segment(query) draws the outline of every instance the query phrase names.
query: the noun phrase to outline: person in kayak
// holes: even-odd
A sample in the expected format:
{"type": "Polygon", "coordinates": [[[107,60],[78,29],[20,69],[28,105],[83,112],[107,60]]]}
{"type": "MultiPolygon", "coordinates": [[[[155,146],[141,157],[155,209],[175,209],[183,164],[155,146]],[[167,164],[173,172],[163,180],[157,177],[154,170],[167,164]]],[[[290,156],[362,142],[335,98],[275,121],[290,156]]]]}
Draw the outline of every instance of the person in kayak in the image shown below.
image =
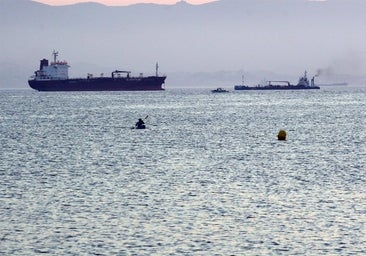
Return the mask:
{"type": "Polygon", "coordinates": [[[145,125],[144,121],[140,118],[139,118],[137,123],[135,124],[135,128],[138,129],[145,129],[146,128],[145,125]]]}

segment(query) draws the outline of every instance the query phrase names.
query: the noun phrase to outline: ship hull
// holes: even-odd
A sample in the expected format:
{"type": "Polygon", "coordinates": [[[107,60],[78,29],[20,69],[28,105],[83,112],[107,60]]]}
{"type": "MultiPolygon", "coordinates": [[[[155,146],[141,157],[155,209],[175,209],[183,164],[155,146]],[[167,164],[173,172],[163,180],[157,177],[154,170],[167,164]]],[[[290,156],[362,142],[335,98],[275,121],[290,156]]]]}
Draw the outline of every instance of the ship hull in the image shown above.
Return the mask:
{"type": "Polygon", "coordinates": [[[165,90],[162,86],[164,84],[166,77],[164,76],[153,76],[149,77],[140,77],[125,78],[127,77],[119,78],[108,78],[104,77],[83,79],[74,79],[52,80],[28,80],[29,86],[33,89],[40,91],[154,91],[165,90]]]}
{"type": "Polygon", "coordinates": [[[296,85],[284,86],[280,85],[264,86],[245,86],[239,85],[234,87],[235,90],[303,90],[316,89],[320,89],[320,87],[316,86],[300,86],[296,85]]]}

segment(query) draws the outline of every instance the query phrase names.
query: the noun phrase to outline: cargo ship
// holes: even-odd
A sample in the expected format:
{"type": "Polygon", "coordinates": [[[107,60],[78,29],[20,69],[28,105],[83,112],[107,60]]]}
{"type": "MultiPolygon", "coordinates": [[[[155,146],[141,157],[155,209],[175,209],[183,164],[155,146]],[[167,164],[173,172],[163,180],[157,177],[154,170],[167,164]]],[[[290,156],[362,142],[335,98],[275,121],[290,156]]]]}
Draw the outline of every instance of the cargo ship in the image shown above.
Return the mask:
{"type": "Polygon", "coordinates": [[[288,81],[268,81],[268,84],[266,85],[249,86],[242,84],[244,85],[235,85],[234,88],[236,90],[297,90],[316,89],[320,89],[320,87],[315,85],[314,81],[315,77],[312,78],[310,83],[307,77],[307,73],[305,70],[304,76],[300,77],[299,80],[297,84],[292,84],[288,81]]]}
{"type": "Polygon", "coordinates": [[[102,73],[100,77],[95,77],[91,74],[88,74],[86,78],[69,78],[68,73],[69,66],[67,62],[57,60],[58,52],[53,51],[53,62],[49,63],[48,59],[42,59],[40,62],[40,67],[28,81],[30,88],[40,91],[153,91],[164,90],[163,85],[165,82],[166,76],[158,76],[158,64],[156,63],[156,76],[148,76],[144,77],[142,73],[138,76],[131,76],[131,71],[124,71],[116,70],[112,72],[110,77],[104,77],[102,73]]]}

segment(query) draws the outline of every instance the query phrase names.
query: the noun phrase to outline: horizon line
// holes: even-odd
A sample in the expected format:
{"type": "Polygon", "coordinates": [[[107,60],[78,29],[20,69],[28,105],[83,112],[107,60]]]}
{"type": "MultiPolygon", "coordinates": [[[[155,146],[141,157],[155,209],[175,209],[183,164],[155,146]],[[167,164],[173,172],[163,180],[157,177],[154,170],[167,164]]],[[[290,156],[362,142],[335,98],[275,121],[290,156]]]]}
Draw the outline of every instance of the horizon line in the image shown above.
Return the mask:
{"type": "Polygon", "coordinates": [[[53,2],[55,1],[49,0],[32,0],[32,2],[34,2],[51,6],[66,6],[87,3],[93,3],[100,4],[105,6],[114,7],[125,6],[129,6],[141,4],[146,4],[169,5],[175,5],[180,3],[183,2],[187,4],[194,5],[199,5],[206,4],[219,1],[220,0],[163,0],[130,0],[126,2],[128,3],[116,3],[122,1],[118,0],[69,0],[57,1],[58,3],[53,2]]]}

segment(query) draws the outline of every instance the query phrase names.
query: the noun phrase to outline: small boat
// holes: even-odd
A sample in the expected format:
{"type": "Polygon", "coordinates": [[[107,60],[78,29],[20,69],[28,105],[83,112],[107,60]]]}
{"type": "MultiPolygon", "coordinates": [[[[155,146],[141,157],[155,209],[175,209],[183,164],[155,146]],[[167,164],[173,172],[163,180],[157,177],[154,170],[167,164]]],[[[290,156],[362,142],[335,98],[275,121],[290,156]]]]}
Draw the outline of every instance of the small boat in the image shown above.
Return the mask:
{"type": "Polygon", "coordinates": [[[296,85],[292,84],[288,81],[268,81],[268,85],[246,86],[248,85],[235,85],[234,88],[236,90],[297,90],[316,89],[320,89],[320,87],[315,85],[314,80],[315,78],[313,77],[310,83],[307,77],[307,73],[305,70],[304,76],[300,77],[298,82],[296,85]],[[278,84],[273,84],[273,83],[277,83],[278,84]]]}
{"type": "Polygon", "coordinates": [[[216,93],[225,93],[230,92],[222,88],[218,88],[214,90],[211,90],[211,92],[216,93]]]}
{"type": "Polygon", "coordinates": [[[146,129],[146,126],[145,125],[141,125],[139,126],[135,126],[131,127],[131,130],[138,129],[146,129]]]}
{"type": "Polygon", "coordinates": [[[139,125],[134,128],[136,129],[146,129],[146,127],[143,123],[142,125],[139,125]]]}

